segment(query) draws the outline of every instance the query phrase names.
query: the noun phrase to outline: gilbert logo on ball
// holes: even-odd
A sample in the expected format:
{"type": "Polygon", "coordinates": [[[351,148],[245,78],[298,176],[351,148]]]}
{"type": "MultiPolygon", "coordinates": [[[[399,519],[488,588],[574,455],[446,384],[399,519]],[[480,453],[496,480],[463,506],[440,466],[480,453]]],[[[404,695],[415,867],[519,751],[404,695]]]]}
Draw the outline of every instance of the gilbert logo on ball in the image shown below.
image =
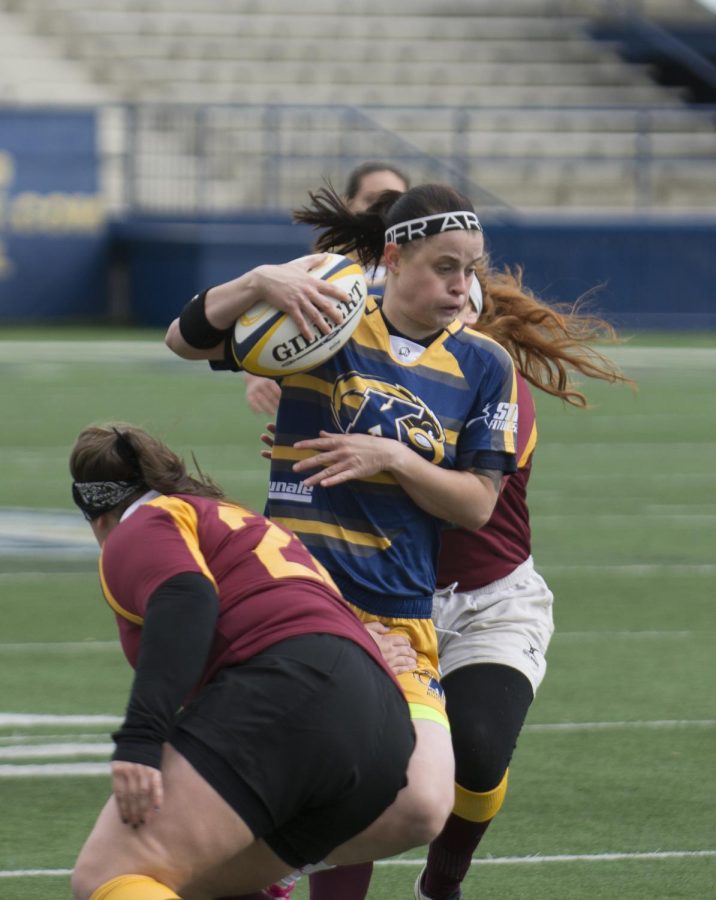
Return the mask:
{"type": "Polygon", "coordinates": [[[364,271],[358,263],[340,254],[327,254],[326,260],[309,273],[315,277],[335,284],[346,293],[346,301],[340,301],[329,298],[343,316],[341,323],[336,323],[326,317],[325,321],[331,325],[331,330],[325,335],[314,324],[311,339],[304,337],[293,320],[285,313],[262,301],[251,307],[235,324],[232,346],[232,351],[236,361],[245,371],[259,376],[276,377],[307,371],[318,366],[333,355],[347,342],[362,316],[367,295],[367,286],[364,271]]]}

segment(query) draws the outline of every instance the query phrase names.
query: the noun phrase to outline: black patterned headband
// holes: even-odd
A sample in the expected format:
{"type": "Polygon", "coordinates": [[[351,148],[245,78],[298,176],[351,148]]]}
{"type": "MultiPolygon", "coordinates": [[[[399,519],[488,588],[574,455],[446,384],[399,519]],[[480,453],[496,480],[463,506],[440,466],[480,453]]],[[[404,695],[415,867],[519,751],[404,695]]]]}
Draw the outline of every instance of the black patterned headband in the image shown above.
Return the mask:
{"type": "Polygon", "coordinates": [[[72,494],[74,502],[82,511],[87,520],[92,520],[109,511],[145,487],[141,465],[138,452],[126,432],[122,432],[116,427],[112,427],[115,437],[114,449],[133,477],[129,480],[111,480],[80,482],[74,481],[72,487],[72,494]]]}
{"type": "Polygon", "coordinates": [[[403,244],[419,238],[425,238],[429,236],[455,230],[470,230],[483,231],[482,227],[477,216],[473,211],[460,211],[440,213],[398,223],[385,230],[385,243],[403,244]]]}
{"type": "Polygon", "coordinates": [[[112,481],[72,482],[72,496],[75,503],[81,510],[87,520],[92,520],[109,511],[136,493],[143,487],[142,481],[138,479],[129,481],[112,481]]]}

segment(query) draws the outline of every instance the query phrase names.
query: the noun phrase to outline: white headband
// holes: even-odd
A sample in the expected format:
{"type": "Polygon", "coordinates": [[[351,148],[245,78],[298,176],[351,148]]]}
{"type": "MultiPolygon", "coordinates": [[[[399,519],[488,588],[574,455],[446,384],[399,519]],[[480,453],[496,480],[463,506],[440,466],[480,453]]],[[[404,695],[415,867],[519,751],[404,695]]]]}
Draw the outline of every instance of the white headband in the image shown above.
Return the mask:
{"type": "Polygon", "coordinates": [[[387,229],[385,233],[385,243],[391,243],[402,244],[417,239],[453,230],[473,230],[482,231],[482,227],[477,216],[473,211],[460,211],[440,213],[410,220],[396,224],[387,229]]]}

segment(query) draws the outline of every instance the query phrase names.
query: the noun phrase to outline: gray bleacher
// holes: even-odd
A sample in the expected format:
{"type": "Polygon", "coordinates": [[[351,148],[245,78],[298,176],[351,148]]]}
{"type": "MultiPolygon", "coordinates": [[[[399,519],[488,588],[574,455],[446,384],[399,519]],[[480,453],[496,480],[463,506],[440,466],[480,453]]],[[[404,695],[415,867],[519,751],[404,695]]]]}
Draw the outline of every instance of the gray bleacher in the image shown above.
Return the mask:
{"type": "MultiPolygon", "coordinates": [[[[602,0],[393,0],[357,0],[341,9],[331,0],[117,0],[0,0],[0,26],[13,25],[17,39],[0,42],[0,99],[33,103],[109,103],[105,143],[114,199],[153,209],[285,208],[297,204],[326,172],[340,182],[343,173],[363,157],[392,157],[419,177],[454,177],[486,202],[532,210],[625,211],[642,208],[673,212],[713,208],[716,197],[716,131],[713,117],[689,106],[684,90],[657,84],[648,68],[623,61],[613,45],[591,39],[587,30],[593,20],[612,16],[621,4],[602,0]],[[132,156],[132,184],[123,180],[129,152],[132,156]]],[[[630,6],[655,20],[714,18],[694,0],[642,0],[630,6]]]]}

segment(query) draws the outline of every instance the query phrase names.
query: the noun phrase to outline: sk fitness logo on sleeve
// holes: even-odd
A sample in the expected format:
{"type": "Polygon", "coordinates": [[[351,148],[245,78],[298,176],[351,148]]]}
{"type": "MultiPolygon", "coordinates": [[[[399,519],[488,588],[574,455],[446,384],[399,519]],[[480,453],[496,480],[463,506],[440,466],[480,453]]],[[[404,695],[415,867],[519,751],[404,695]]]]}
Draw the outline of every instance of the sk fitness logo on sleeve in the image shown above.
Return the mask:
{"type": "Polygon", "coordinates": [[[491,404],[486,405],[483,409],[484,417],[489,430],[517,433],[518,417],[518,405],[513,403],[501,402],[497,404],[494,414],[490,415],[490,410],[491,404]]]}

